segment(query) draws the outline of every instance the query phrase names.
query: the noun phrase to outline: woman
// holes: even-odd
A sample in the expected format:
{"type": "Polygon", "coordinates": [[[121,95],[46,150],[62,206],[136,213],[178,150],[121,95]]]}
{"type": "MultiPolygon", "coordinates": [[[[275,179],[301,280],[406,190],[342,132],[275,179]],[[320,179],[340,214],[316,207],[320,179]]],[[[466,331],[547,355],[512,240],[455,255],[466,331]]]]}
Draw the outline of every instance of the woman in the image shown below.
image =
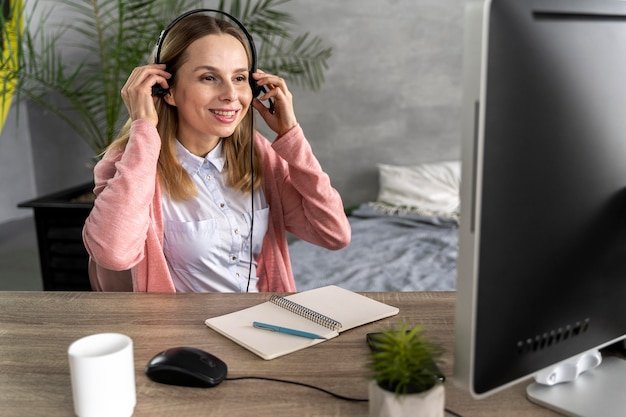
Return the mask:
{"type": "Polygon", "coordinates": [[[289,292],[297,291],[291,269],[285,232],[332,250],[343,248],[350,242],[350,226],[344,213],[341,199],[317,161],[296,120],[291,95],[284,80],[272,74],[250,72],[251,52],[244,36],[231,23],[208,16],[196,14],[186,17],[172,27],[162,45],[161,64],[151,64],[135,68],[120,92],[131,117],[94,170],[96,201],[83,229],[83,239],[90,256],[90,279],[94,290],[127,290],[159,292],[190,291],[258,291],[289,292]],[[271,143],[253,130],[253,106],[278,137],[271,143]],[[259,98],[253,98],[249,76],[268,91],[259,98]],[[152,97],[152,87],[156,84],[169,91],[162,97],[152,97]],[[273,99],[275,108],[272,113],[260,100],[273,99]],[[253,157],[250,144],[252,132],[254,136],[253,157]]]}

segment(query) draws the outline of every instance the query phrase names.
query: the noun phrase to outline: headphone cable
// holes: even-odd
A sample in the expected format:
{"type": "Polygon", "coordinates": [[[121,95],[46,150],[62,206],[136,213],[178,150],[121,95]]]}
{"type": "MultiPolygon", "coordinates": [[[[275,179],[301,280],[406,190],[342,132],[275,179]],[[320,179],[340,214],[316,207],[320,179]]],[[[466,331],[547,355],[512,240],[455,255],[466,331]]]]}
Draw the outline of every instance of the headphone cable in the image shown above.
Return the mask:
{"type": "Polygon", "coordinates": [[[250,285],[251,279],[253,256],[253,242],[254,212],[254,182],[255,178],[254,161],[254,114],[251,107],[250,112],[251,115],[250,120],[250,159],[251,181],[251,217],[250,222],[249,245],[249,258],[248,279],[246,289],[246,293],[249,292],[250,285]]]}

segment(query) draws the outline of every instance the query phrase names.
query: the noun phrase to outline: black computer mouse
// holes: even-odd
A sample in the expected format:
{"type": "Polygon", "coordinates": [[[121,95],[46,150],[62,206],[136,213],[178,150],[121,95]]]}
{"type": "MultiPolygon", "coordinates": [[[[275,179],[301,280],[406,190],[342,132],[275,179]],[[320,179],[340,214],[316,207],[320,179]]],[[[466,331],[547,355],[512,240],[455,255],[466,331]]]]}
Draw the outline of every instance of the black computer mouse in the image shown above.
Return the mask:
{"type": "Polygon", "coordinates": [[[225,378],[227,374],[227,365],[218,358],[209,353],[197,348],[189,347],[174,347],[159,353],[152,358],[146,365],[145,370],[146,375],[152,380],[156,382],[173,385],[196,387],[213,387],[221,383],[225,378]]]}

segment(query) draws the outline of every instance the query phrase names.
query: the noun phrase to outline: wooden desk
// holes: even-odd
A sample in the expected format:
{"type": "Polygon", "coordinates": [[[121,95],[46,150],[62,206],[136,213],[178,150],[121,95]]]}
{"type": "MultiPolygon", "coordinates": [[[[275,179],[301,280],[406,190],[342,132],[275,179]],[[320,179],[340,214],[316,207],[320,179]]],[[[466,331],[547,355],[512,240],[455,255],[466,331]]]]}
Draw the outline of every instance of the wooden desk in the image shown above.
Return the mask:
{"type": "MultiPolygon", "coordinates": [[[[137,403],[134,416],[325,416],[367,416],[368,403],[342,401],[315,390],[286,384],[254,380],[228,381],[209,389],[168,386],[151,382],[142,370],[152,356],[167,348],[177,346],[194,346],[213,353],[227,363],[230,377],[253,375],[295,380],[318,386],[349,397],[367,398],[366,361],[368,350],[365,341],[365,334],[398,322],[423,323],[429,333],[447,348],[443,370],[447,375],[451,375],[455,293],[367,293],[371,297],[400,308],[398,316],[342,333],[340,337],[307,349],[270,361],[265,361],[206,327],[203,322],[206,318],[245,308],[270,299],[268,294],[177,294],[0,292],[0,415],[5,416],[72,416],[73,411],[67,349],[72,341],[89,334],[103,332],[121,332],[134,340],[137,394],[137,403]]],[[[449,379],[446,383],[446,406],[465,417],[486,416],[556,416],[552,412],[530,403],[525,397],[525,383],[482,400],[474,400],[449,379]]]]}

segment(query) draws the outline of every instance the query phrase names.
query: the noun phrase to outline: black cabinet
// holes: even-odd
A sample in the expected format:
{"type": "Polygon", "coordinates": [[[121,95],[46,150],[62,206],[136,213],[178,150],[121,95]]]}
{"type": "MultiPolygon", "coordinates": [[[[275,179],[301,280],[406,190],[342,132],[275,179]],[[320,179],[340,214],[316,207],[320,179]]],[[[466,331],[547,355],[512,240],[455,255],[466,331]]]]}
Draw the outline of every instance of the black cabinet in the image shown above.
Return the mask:
{"type": "Polygon", "coordinates": [[[88,255],[82,241],[82,227],[93,206],[93,200],[92,195],[93,183],[88,183],[56,193],[18,204],[20,208],[33,208],[36,227],[40,262],[44,291],[91,291],[88,275],[88,255]]]}

